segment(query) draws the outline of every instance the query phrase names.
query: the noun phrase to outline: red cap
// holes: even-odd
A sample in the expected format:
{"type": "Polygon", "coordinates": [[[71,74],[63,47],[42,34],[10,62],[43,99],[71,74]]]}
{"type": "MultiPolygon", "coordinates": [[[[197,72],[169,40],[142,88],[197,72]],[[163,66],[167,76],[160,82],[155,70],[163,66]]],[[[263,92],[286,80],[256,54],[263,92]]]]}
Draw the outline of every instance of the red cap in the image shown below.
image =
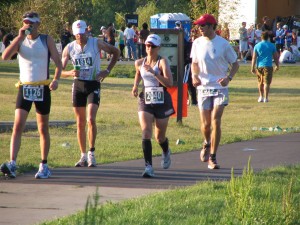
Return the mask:
{"type": "Polygon", "coordinates": [[[195,25],[204,25],[208,23],[214,25],[212,24],[217,24],[217,22],[213,15],[209,14],[205,14],[203,15],[194,22],[195,25]]]}

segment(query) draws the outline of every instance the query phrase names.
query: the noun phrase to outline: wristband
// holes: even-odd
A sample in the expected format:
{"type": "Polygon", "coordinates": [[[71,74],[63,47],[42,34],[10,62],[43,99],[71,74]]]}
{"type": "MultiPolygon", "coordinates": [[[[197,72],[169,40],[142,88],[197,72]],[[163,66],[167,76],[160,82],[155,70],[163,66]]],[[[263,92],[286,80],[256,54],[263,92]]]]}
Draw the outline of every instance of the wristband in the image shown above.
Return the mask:
{"type": "Polygon", "coordinates": [[[227,76],[227,77],[231,82],[232,80],[232,76],[227,76]]]}

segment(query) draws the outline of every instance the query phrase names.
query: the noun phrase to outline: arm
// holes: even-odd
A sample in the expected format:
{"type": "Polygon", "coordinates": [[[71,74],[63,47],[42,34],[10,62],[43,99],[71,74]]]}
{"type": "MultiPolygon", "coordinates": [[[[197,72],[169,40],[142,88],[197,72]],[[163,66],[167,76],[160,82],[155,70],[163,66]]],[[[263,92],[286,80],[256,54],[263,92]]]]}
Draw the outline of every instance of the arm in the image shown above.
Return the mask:
{"type": "Polygon", "coordinates": [[[140,60],[136,60],[135,63],[135,67],[136,71],[135,75],[134,84],[132,90],[132,95],[135,97],[139,96],[138,95],[138,86],[140,82],[142,79],[140,72],[140,67],[142,63],[143,59],[138,59],[140,60]]]}
{"type": "Polygon", "coordinates": [[[231,64],[231,67],[228,75],[224,78],[219,79],[218,82],[219,82],[221,86],[227,86],[229,83],[233,78],[237,72],[239,68],[239,64],[236,60],[235,62],[231,64]]]}
{"type": "Polygon", "coordinates": [[[69,53],[68,48],[69,45],[68,45],[63,49],[62,58],[62,70],[63,68],[61,76],[66,78],[69,77],[78,77],[80,72],[81,71],[73,70],[75,69],[69,70],[70,71],[65,70],[68,63],[68,61],[70,57],[69,53]]]}
{"type": "Polygon", "coordinates": [[[110,72],[113,68],[118,60],[120,55],[120,50],[114,46],[111,45],[107,43],[100,40],[98,40],[98,47],[100,51],[101,49],[107,53],[111,55],[112,55],[110,62],[106,70],[100,71],[100,72],[97,77],[97,80],[102,81],[108,76],[110,72]]]}
{"type": "Polygon", "coordinates": [[[26,36],[25,34],[25,30],[29,28],[30,26],[29,24],[25,24],[24,26],[19,29],[19,31],[18,35],[12,42],[4,51],[2,54],[2,59],[4,60],[8,60],[19,51],[19,48],[21,44],[24,40],[26,36]]]}
{"type": "Polygon", "coordinates": [[[158,73],[159,74],[155,74],[156,79],[163,85],[166,87],[172,87],[173,85],[173,78],[170,67],[168,61],[164,58],[163,57],[160,61],[160,66],[159,64],[160,69],[162,72],[162,74],[158,73]]]}
{"type": "Polygon", "coordinates": [[[60,78],[62,70],[62,65],[59,54],[55,45],[55,43],[52,37],[48,36],[47,38],[47,42],[48,48],[50,52],[51,57],[55,64],[56,65],[55,72],[53,80],[50,84],[49,86],[50,90],[56,90],[58,87],[58,81],[60,78]]]}
{"type": "Polygon", "coordinates": [[[275,71],[278,71],[279,69],[279,55],[277,51],[276,50],[273,54],[273,58],[276,66],[275,67],[275,71]]]}
{"type": "Polygon", "coordinates": [[[251,66],[251,73],[255,75],[256,75],[256,65],[257,55],[256,51],[253,51],[252,61],[251,66]]]}
{"type": "Polygon", "coordinates": [[[201,81],[199,77],[200,70],[199,69],[198,63],[192,62],[191,67],[192,79],[193,85],[194,87],[199,86],[201,85],[201,81]]]}

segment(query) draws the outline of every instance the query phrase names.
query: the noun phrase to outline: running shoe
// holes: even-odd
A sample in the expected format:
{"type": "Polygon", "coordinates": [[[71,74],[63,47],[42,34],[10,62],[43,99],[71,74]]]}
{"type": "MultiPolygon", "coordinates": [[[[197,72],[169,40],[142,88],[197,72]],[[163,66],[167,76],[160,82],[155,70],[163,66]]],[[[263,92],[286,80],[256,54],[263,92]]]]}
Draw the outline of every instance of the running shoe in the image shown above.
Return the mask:
{"type": "Polygon", "coordinates": [[[167,153],[164,153],[163,151],[162,156],[161,165],[163,169],[167,169],[169,168],[171,164],[171,160],[170,156],[171,154],[171,150],[169,149],[167,153]]]}
{"type": "Polygon", "coordinates": [[[210,148],[210,143],[203,143],[203,147],[201,151],[200,152],[200,159],[201,161],[206,162],[209,160],[210,148]]]}
{"type": "Polygon", "coordinates": [[[268,98],[264,98],[263,102],[266,103],[268,103],[268,101],[269,103],[268,98]]]}
{"type": "Polygon", "coordinates": [[[86,157],[82,156],[79,161],[75,164],[75,167],[87,167],[88,164],[87,161],[86,157]]]}
{"type": "Polygon", "coordinates": [[[154,171],[151,165],[147,165],[145,168],[145,170],[142,175],[144,178],[149,178],[154,177],[154,171]]]}
{"type": "Polygon", "coordinates": [[[209,156],[208,165],[208,169],[220,169],[220,167],[217,163],[217,162],[216,158],[211,158],[213,157],[209,156]]]}
{"type": "Polygon", "coordinates": [[[3,163],[0,168],[1,172],[6,176],[7,176],[11,178],[16,178],[16,165],[11,163],[12,162],[5,162],[7,163],[3,163]]]}
{"type": "Polygon", "coordinates": [[[50,177],[51,175],[51,173],[49,169],[47,164],[40,163],[38,172],[36,173],[35,178],[38,179],[45,179],[50,177]]]}
{"type": "Polygon", "coordinates": [[[260,96],[258,99],[258,102],[263,102],[264,100],[264,98],[260,96]]]}
{"type": "Polygon", "coordinates": [[[96,160],[94,154],[94,152],[93,154],[90,150],[88,153],[88,167],[96,167],[97,165],[96,164],[96,160]]]}

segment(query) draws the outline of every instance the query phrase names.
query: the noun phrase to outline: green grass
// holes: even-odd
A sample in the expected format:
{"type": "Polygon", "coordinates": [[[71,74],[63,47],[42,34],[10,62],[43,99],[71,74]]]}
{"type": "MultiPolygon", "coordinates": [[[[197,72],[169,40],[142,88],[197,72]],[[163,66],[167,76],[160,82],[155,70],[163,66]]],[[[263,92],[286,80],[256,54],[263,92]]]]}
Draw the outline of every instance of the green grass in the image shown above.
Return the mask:
{"type": "Polygon", "coordinates": [[[299,224],[300,220],[300,216],[299,212],[300,208],[300,182],[299,178],[300,166],[280,167],[272,168],[255,175],[249,165],[244,171],[242,177],[235,178],[233,173],[231,181],[227,182],[218,182],[210,181],[202,182],[190,187],[161,192],[147,196],[116,203],[109,202],[103,205],[98,206],[99,195],[98,191],[88,199],[85,210],[73,215],[47,222],[41,224],[48,225],[79,224],[130,224],[149,225],[164,224],[181,225],[216,224],[223,225],[234,224],[238,225],[243,224],[260,224],[276,225],[280,224],[293,225],[299,224]]]}
{"type": "MultiPolygon", "coordinates": [[[[239,72],[230,84],[230,104],[226,108],[223,116],[221,145],[229,143],[274,135],[282,134],[282,132],[253,131],[252,127],[273,127],[278,125],[283,128],[300,127],[300,116],[299,112],[300,104],[300,83],[298,67],[281,67],[280,71],[276,73],[271,87],[270,100],[268,104],[257,104],[257,88],[256,79],[250,72],[250,66],[241,66],[239,72]]],[[[133,79],[126,78],[108,77],[102,85],[101,103],[97,117],[98,134],[96,142],[96,158],[100,164],[142,158],[141,141],[141,132],[137,115],[137,99],[131,95],[133,79]]],[[[170,141],[170,147],[174,153],[188,151],[199,148],[203,140],[200,133],[199,113],[197,107],[188,107],[188,117],[184,118],[182,124],[177,123],[175,118],[170,119],[167,135],[170,141]],[[175,145],[177,139],[183,140],[185,144],[175,145]]],[[[49,156],[49,167],[70,167],[77,161],[80,155],[76,137],[76,124],[63,128],[51,128],[51,150],[49,156]],[[63,147],[64,143],[69,143],[71,147],[63,147]]],[[[13,86],[18,79],[18,67],[16,63],[7,63],[1,62],[0,71],[1,82],[0,87],[1,92],[0,101],[3,103],[0,108],[1,121],[13,121],[16,94],[18,90],[13,86]]],[[[68,79],[61,79],[58,90],[52,93],[52,108],[49,120],[74,120],[74,115],[71,103],[71,87],[72,81],[68,79]]],[[[24,133],[18,159],[18,164],[23,171],[30,170],[37,167],[40,159],[39,136],[37,131],[29,131],[24,133]]],[[[4,161],[9,159],[9,145],[11,132],[1,133],[0,142],[0,162],[4,161]]],[[[125,71],[124,74],[128,73],[127,68],[134,65],[117,65],[111,76],[115,76],[114,71],[125,71]]],[[[158,144],[153,141],[153,155],[160,155],[161,150],[158,144]]],[[[33,107],[27,120],[35,120],[35,111],[33,107]]]]}
{"type": "MultiPolygon", "coordinates": [[[[180,188],[118,203],[108,203],[102,206],[98,206],[99,193],[95,193],[87,202],[86,210],[66,218],[62,218],[45,224],[275,224],[299,224],[300,165],[292,167],[277,167],[255,175],[249,166],[245,171],[241,179],[232,177],[231,182],[203,182],[187,188],[180,188]]],[[[268,104],[257,103],[257,88],[256,79],[250,72],[250,65],[241,67],[236,77],[230,84],[230,104],[225,110],[222,122],[222,134],[221,145],[229,143],[281,134],[284,132],[274,132],[253,130],[253,127],[271,127],[294,128],[292,132],[300,128],[300,90],[299,67],[293,66],[283,67],[275,74],[270,94],[270,100],[268,104]]],[[[117,65],[112,72],[112,77],[106,79],[102,87],[101,105],[97,117],[98,135],[96,143],[96,156],[99,163],[107,163],[132,159],[142,158],[141,141],[141,133],[137,116],[137,101],[131,94],[134,72],[133,66],[117,65]],[[123,74],[131,78],[119,78],[123,74]]],[[[171,117],[167,135],[173,152],[184,152],[199,148],[202,141],[199,126],[199,113],[197,107],[188,107],[188,117],[183,119],[183,124],[178,124],[175,119],[171,117]],[[183,140],[186,144],[174,145],[177,139],[183,140]]],[[[51,128],[51,151],[49,157],[49,167],[72,167],[80,155],[76,138],[76,125],[64,128],[51,128]],[[63,146],[67,141],[71,147],[63,146]]],[[[18,79],[18,69],[15,63],[0,63],[0,78],[1,102],[0,113],[2,121],[12,121],[14,117],[14,110],[16,91],[14,84],[18,79]]],[[[71,103],[71,80],[62,79],[60,83],[59,89],[52,93],[52,105],[51,120],[70,120],[74,119],[71,103]]],[[[39,136],[36,131],[29,131],[24,133],[18,159],[18,164],[22,171],[36,169],[40,159],[39,136]]],[[[9,159],[9,152],[10,132],[1,133],[0,140],[0,162],[4,161],[9,159]]],[[[157,144],[153,142],[153,155],[159,155],[161,150],[157,144]]],[[[35,120],[35,114],[33,109],[28,119],[35,120]]]]}

